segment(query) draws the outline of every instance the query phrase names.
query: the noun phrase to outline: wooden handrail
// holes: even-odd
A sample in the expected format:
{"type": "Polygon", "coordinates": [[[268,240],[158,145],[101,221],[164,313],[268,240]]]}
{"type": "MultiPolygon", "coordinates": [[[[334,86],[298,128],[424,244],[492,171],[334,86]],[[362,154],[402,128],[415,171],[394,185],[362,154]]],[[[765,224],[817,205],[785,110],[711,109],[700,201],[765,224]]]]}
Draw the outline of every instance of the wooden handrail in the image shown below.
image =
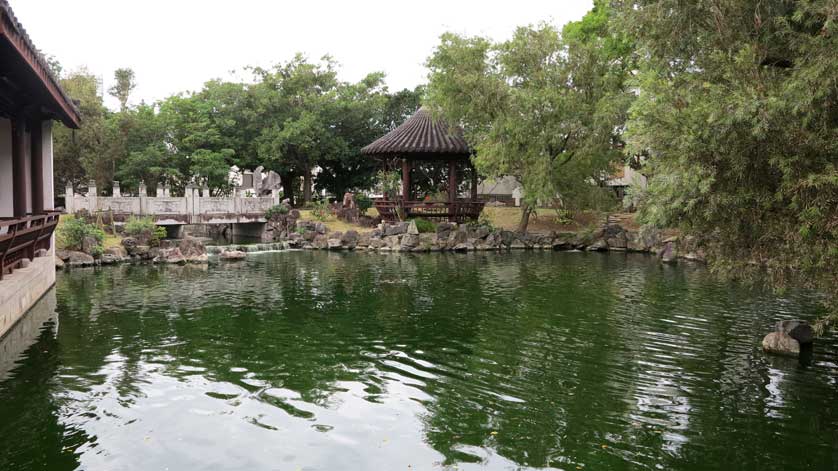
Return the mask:
{"type": "Polygon", "coordinates": [[[37,249],[49,249],[53,233],[60,217],[58,212],[52,211],[39,214],[35,214],[14,218],[1,218],[0,227],[8,227],[7,233],[0,234],[0,281],[7,270],[14,269],[24,257],[33,260],[37,249]]]}

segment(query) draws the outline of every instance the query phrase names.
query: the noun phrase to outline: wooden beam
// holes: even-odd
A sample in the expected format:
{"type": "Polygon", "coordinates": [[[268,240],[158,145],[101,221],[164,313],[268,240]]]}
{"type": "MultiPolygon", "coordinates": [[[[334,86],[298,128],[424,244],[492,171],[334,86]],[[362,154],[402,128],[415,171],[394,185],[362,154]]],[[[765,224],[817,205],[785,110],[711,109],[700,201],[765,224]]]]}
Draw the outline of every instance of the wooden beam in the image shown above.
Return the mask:
{"type": "Polygon", "coordinates": [[[31,154],[30,158],[31,168],[31,182],[32,214],[40,214],[44,212],[45,205],[44,196],[44,170],[43,162],[44,158],[43,151],[42,122],[34,122],[30,124],[31,146],[31,154]]]}
{"type": "Polygon", "coordinates": [[[12,152],[13,196],[13,217],[22,217],[26,215],[26,194],[28,190],[26,183],[25,152],[25,120],[19,117],[12,120],[12,152]]]}

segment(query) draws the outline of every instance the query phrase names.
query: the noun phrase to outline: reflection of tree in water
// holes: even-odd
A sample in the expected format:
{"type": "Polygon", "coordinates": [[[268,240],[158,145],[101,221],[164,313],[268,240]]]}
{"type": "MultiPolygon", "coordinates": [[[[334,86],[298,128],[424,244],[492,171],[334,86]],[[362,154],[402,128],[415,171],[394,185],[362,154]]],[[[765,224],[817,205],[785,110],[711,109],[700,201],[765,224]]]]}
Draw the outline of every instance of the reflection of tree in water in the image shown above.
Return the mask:
{"type": "Polygon", "coordinates": [[[487,307],[478,306],[468,315],[480,315],[480,329],[470,355],[463,359],[463,370],[471,373],[462,377],[445,378],[429,387],[430,393],[439,399],[429,404],[426,420],[428,439],[434,447],[445,455],[449,464],[459,461],[472,462],[481,459],[483,447],[495,448],[499,454],[521,465],[534,466],[556,466],[565,461],[578,462],[578,457],[567,457],[565,449],[585,449],[575,446],[593,439],[585,434],[597,427],[599,405],[597,400],[614,364],[613,350],[604,345],[612,327],[602,315],[608,311],[613,299],[606,294],[611,288],[611,282],[602,270],[590,270],[581,258],[548,258],[554,255],[532,253],[485,261],[478,265],[484,272],[509,274],[513,267],[518,273],[512,278],[518,283],[513,291],[500,289],[501,294],[482,293],[487,307]],[[555,299],[572,300],[566,305],[555,305],[555,299]]]}
{"type": "MultiPolygon", "coordinates": [[[[0,396],[17,398],[11,403],[0,401],[0,418],[23,416],[12,424],[0,423],[0,434],[35,443],[40,433],[51,434],[43,454],[72,468],[72,451],[98,440],[83,422],[99,418],[102,397],[130,408],[161,375],[188,383],[196,377],[239,386],[232,389],[306,419],[319,409],[297,410],[281,397],[283,393],[325,408],[336,408],[347,383],[358,383],[370,404],[388,401],[407,382],[420,391],[410,397],[423,406],[424,440],[450,463],[479,461],[493,451],[511,463],[526,466],[616,468],[630,461],[641,467],[703,462],[707,450],[724,446],[725,440],[741,449],[770,448],[771,434],[759,433],[761,410],[783,413],[782,407],[802,409],[807,398],[823,407],[824,390],[792,397],[783,394],[784,385],[796,377],[787,373],[772,391],[763,389],[765,369],[753,367],[763,358],[751,348],[750,332],[766,330],[767,323],[758,315],[769,303],[743,311],[741,290],[709,284],[695,271],[667,268],[639,258],[630,263],[618,255],[541,253],[433,255],[298,252],[253,257],[244,262],[209,267],[126,266],[61,274],[57,286],[61,327],[56,338],[42,337],[25,360],[27,380],[0,383],[0,396]],[[740,429],[729,426],[730,411],[744,409],[752,422],[740,429]],[[731,430],[721,438],[697,434],[695,430],[731,430]]],[[[16,462],[31,458],[23,454],[12,458],[16,462]]]]}

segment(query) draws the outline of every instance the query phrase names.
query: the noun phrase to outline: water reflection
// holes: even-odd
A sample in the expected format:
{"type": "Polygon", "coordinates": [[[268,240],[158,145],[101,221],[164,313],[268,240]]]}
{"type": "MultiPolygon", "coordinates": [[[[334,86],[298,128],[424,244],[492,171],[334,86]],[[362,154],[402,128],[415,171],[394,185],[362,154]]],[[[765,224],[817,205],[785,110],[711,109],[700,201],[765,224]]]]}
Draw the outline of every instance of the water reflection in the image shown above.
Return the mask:
{"type": "Polygon", "coordinates": [[[698,267],[664,267],[642,256],[537,253],[446,255],[351,254],[296,252],[251,256],[246,262],[205,268],[136,266],[80,270],[58,277],[57,295],[61,329],[52,321],[34,337],[0,386],[0,436],[11,437],[0,455],[0,469],[408,469],[707,469],[736,468],[785,469],[802,465],[828,470],[832,459],[838,412],[834,410],[838,357],[833,340],[821,342],[809,368],[767,358],[757,349],[759,333],[790,312],[817,313],[801,298],[780,299],[715,283],[698,267]],[[775,446],[777,439],[798,444],[801,449],[775,446]]]}

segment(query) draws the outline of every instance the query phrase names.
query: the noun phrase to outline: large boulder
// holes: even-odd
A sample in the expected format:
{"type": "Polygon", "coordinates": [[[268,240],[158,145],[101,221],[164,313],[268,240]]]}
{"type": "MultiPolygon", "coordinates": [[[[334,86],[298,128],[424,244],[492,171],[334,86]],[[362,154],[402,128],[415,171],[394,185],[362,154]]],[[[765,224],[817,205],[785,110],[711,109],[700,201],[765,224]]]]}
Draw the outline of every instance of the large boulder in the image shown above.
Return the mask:
{"type": "Polygon", "coordinates": [[[661,261],[665,263],[674,263],[677,261],[678,253],[677,243],[677,239],[673,240],[664,241],[662,248],[658,255],[661,261]]]}
{"type": "Polygon", "coordinates": [[[219,256],[221,260],[230,261],[235,261],[244,260],[246,257],[246,253],[242,251],[236,250],[224,250],[219,256]]]}
{"type": "Polygon", "coordinates": [[[139,245],[139,241],[135,238],[131,237],[126,237],[122,239],[121,243],[122,245],[128,252],[130,254],[133,248],[139,245]]]}
{"type": "Polygon", "coordinates": [[[625,231],[621,226],[612,224],[606,227],[604,233],[604,238],[609,249],[614,250],[626,250],[627,246],[627,237],[625,231]]]}
{"type": "Polygon", "coordinates": [[[63,269],[65,266],[65,262],[60,258],[56,255],[54,259],[55,261],[55,268],[58,269],[63,269]]]}
{"type": "Polygon", "coordinates": [[[146,245],[138,245],[129,250],[129,254],[137,257],[141,259],[153,259],[157,254],[153,253],[151,247],[146,245]]]}
{"type": "Polygon", "coordinates": [[[190,236],[188,236],[182,239],[181,239],[177,247],[180,251],[185,257],[196,256],[202,255],[206,253],[205,245],[198,239],[190,236]]]}
{"type": "Polygon", "coordinates": [[[385,226],[384,230],[386,236],[394,236],[404,234],[407,232],[408,227],[407,223],[402,222],[385,226]]]}
{"type": "Polygon", "coordinates": [[[811,344],[813,342],[815,335],[814,330],[808,322],[803,320],[785,320],[777,322],[775,329],[775,332],[785,334],[796,340],[801,345],[811,344]]]}
{"type": "Polygon", "coordinates": [[[409,233],[402,236],[400,246],[401,250],[407,251],[417,247],[420,241],[418,234],[411,234],[409,233]]]}
{"type": "Polygon", "coordinates": [[[442,240],[447,240],[449,237],[452,231],[456,228],[456,224],[447,222],[441,222],[436,227],[436,231],[437,239],[442,240]]]}
{"type": "Polygon", "coordinates": [[[328,249],[331,250],[342,250],[343,248],[342,244],[340,239],[329,238],[327,243],[328,245],[328,249]]]}
{"type": "Polygon", "coordinates": [[[341,236],[340,241],[343,248],[351,250],[357,247],[360,236],[358,232],[354,230],[350,230],[341,236]]]}
{"type": "Polygon", "coordinates": [[[407,232],[407,234],[414,235],[419,235],[419,231],[417,226],[415,220],[411,220],[408,225],[407,232]]]}
{"type": "Polygon", "coordinates": [[[77,251],[68,251],[67,255],[67,259],[65,261],[66,265],[70,267],[76,267],[93,266],[95,263],[95,259],[90,255],[86,253],[77,251]]]}
{"type": "Polygon", "coordinates": [[[765,352],[781,355],[790,356],[798,356],[800,353],[800,343],[789,335],[781,332],[772,332],[765,336],[762,342],[762,347],[765,352]]]}
{"type": "Polygon", "coordinates": [[[312,246],[316,249],[320,249],[320,250],[328,248],[328,238],[323,234],[318,233],[314,240],[312,242],[312,246]]]}
{"type": "Polygon", "coordinates": [[[82,251],[87,254],[92,254],[98,250],[101,246],[100,242],[96,238],[89,236],[87,236],[82,239],[82,251]]]}
{"type": "Polygon", "coordinates": [[[103,253],[105,255],[110,255],[120,260],[128,258],[128,254],[127,250],[123,247],[117,246],[113,246],[105,249],[103,253]]]}
{"type": "Polygon", "coordinates": [[[609,248],[608,244],[606,240],[601,238],[595,240],[586,247],[586,251],[604,251],[609,248]]]}
{"type": "Polygon", "coordinates": [[[181,264],[186,263],[186,259],[178,247],[168,248],[159,249],[159,253],[153,260],[154,263],[181,264]]]}

